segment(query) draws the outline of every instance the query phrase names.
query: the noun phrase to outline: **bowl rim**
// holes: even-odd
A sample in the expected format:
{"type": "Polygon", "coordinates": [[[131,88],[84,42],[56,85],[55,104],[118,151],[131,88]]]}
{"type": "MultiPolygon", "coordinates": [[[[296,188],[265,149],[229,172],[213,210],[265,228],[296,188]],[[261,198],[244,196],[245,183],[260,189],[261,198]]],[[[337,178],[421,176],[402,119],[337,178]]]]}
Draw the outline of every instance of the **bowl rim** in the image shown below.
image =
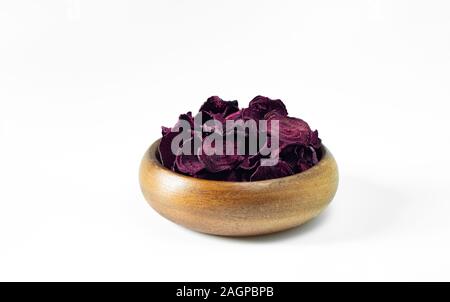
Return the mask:
{"type": "Polygon", "coordinates": [[[276,178],[264,180],[250,181],[234,181],[214,180],[199,178],[197,178],[179,173],[175,172],[164,166],[162,164],[156,155],[161,138],[159,138],[151,144],[145,153],[144,160],[146,159],[155,165],[161,170],[174,176],[179,177],[188,181],[202,182],[211,184],[224,185],[245,185],[258,184],[271,183],[279,181],[286,181],[291,180],[295,178],[302,178],[314,173],[318,171],[327,161],[334,160],[333,156],[327,147],[323,143],[321,146],[322,157],[317,164],[306,170],[302,172],[287,176],[276,178]]]}

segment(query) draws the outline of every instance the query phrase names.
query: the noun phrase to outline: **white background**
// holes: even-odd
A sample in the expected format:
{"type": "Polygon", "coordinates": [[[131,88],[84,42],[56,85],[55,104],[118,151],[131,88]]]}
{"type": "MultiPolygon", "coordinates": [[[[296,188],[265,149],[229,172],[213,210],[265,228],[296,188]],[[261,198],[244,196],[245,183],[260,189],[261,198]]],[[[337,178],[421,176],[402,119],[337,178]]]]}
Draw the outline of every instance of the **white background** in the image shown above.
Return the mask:
{"type": "Polygon", "coordinates": [[[446,1],[115,1],[86,0],[20,1],[4,0],[0,5],[0,281],[217,281],[450,280],[449,106],[450,94],[450,3],[446,1]],[[320,131],[324,143],[332,150],[339,164],[341,179],[339,190],[332,204],[319,218],[304,226],[284,233],[251,239],[231,239],[198,234],[168,222],[153,211],[142,197],[138,183],[138,166],[144,151],[160,134],[160,125],[172,126],[181,112],[195,111],[210,94],[238,100],[243,107],[257,94],[284,100],[291,115],[303,118],[320,131]]]}

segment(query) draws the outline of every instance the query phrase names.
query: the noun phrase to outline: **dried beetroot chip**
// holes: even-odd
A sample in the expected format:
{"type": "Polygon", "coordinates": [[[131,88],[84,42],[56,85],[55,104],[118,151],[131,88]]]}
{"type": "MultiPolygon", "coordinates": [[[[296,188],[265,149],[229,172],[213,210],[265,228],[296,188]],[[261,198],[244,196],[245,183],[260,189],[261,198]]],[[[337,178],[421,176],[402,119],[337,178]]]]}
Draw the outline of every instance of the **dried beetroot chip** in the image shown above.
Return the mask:
{"type": "Polygon", "coordinates": [[[301,150],[301,154],[299,157],[297,164],[297,168],[298,168],[300,172],[302,172],[310,168],[316,164],[317,164],[320,158],[319,153],[316,149],[311,146],[307,147],[302,147],[301,150]]]}
{"type": "Polygon", "coordinates": [[[253,174],[250,179],[251,181],[255,181],[262,180],[278,178],[288,176],[293,174],[293,172],[290,166],[285,162],[280,160],[276,165],[272,166],[259,166],[253,174]]]}
{"type": "Polygon", "coordinates": [[[211,148],[216,148],[214,143],[211,147],[207,144],[203,144],[203,152],[199,157],[205,166],[207,171],[214,173],[224,171],[228,171],[233,169],[240,164],[243,159],[243,155],[237,155],[237,147],[232,146],[235,147],[234,151],[234,155],[226,155],[226,144],[231,143],[230,140],[223,139],[224,143],[222,147],[222,155],[218,154],[212,154],[218,152],[212,152],[211,148]],[[211,154],[213,155],[207,155],[211,154]]]}
{"type": "Polygon", "coordinates": [[[219,122],[222,126],[224,129],[224,124],[226,121],[226,119],[220,114],[214,114],[206,112],[205,112],[203,116],[205,121],[214,120],[217,122],[219,122]]]}
{"type": "Polygon", "coordinates": [[[163,126],[161,127],[162,131],[162,136],[165,136],[171,132],[171,128],[165,127],[163,126]]]}
{"type": "Polygon", "coordinates": [[[305,148],[303,154],[304,155],[300,158],[304,161],[313,165],[317,164],[318,162],[318,157],[315,149],[311,146],[305,148]]]}
{"type": "Polygon", "coordinates": [[[196,178],[198,178],[210,180],[219,180],[224,181],[222,180],[227,180],[228,176],[229,176],[231,171],[222,171],[214,173],[210,172],[206,170],[202,170],[202,171],[193,176],[196,178]]]}
{"type": "Polygon", "coordinates": [[[167,132],[168,127],[162,130],[163,136],[159,145],[158,152],[159,150],[159,156],[162,164],[167,168],[172,169],[173,166],[175,161],[175,154],[172,153],[171,147],[173,139],[178,135],[178,132],[167,132]]]}
{"type": "Polygon", "coordinates": [[[194,136],[190,139],[183,143],[183,151],[189,151],[189,154],[187,154],[180,152],[176,156],[174,167],[179,172],[189,175],[193,176],[198,173],[205,168],[204,164],[199,160],[198,155],[198,150],[196,151],[194,150],[195,146],[194,141],[194,136]]]}
{"type": "Polygon", "coordinates": [[[261,96],[256,96],[249,104],[249,115],[257,117],[253,119],[263,119],[266,114],[270,112],[275,112],[282,116],[287,116],[288,114],[287,110],[283,102],[279,99],[273,100],[267,97],[261,96]]]}
{"type": "Polygon", "coordinates": [[[194,129],[194,119],[191,112],[187,112],[186,114],[182,114],[179,116],[179,120],[176,125],[177,127],[179,124],[180,120],[183,120],[188,122],[192,130],[194,129]]]}
{"type": "Polygon", "coordinates": [[[238,166],[241,160],[242,160],[242,156],[236,155],[209,155],[203,154],[198,156],[205,166],[207,171],[214,173],[218,172],[231,170],[238,166]]]}
{"type": "Polygon", "coordinates": [[[243,110],[242,108],[241,118],[244,120],[256,120],[256,121],[260,120],[262,115],[260,111],[255,108],[244,108],[243,110]]]}
{"type": "Polygon", "coordinates": [[[239,181],[250,181],[250,179],[252,175],[260,165],[261,156],[258,154],[259,155],[247,156],[246,156],[239,166],[236,169],[241,180],[239,181]]]}
{"type": "Polygon", "coordinates": [[[314,148],[319,149],[321,145],[321,140],[318,135],[318,131],[316,130],[312,132],[310,138],[310,146],[311,144],[314,148]]]}
{"type": "MultiPolygon", "coordinates": [[[[286,145],[294,144],[307,145],[310,143],[311,131],[310,127],[306,122],[302,120],[297,118],[287,117],[283,117],[277,121],[279,121],[279,137],[281,146],[286,145]]],[[[269,135],[272,131],[271,124],[269,124],[268,131],[269,135]]],[[[277,120],[275,118],[270,121],[277,120]]]]}
{"type": "Polygon", "coordinates": [[[308,163],[300,162],[298,163],[299,169],[299,171],[302,172],[307,170],[312,167],[312,165],[308,163]]]}
{"type": "Polygon", "coordinates": [[[197,114],[195,118],[199,118],[200,119],[202,124],[200,125],[203,132],[202,135],[204,137],[214,132],[221,133],[222,135],[224,128],[225,130],[225,126],[224,126],[226,121],[224,117],[223,118],[221,114],[215,114],[203,111],[202,111],[197,114]],[[212,124],[217,125],[215,124],[220,125],[220,127],[216,126],[211,126],[209,121],[212,121],[210,120],[214,120],[217,122],[212,124]]]}
{"type": "Polygon", "coordinates": [[[250,180],[251,175],[253,174],[256,169],[257,168],[250,170],[244,170],[240,168],[237,168],[237,169],[229,171],[226,177],[225,178],[226,181],[241,182],[249,182],[250,180]]]}
{"type": "Polygon", "coordinates": [[[209,98],[208,98],[206,102],[201,106],[199,111],[207,112],[211,114],[219,114],[223,117],[225,117],[239,110],[238,102],[236,101],[225,101],[223,100],[217,96],[213,96],[209,98]]]}
{"type": "Polygon", "coordinates": [[[247,170],[251,170],[257,167],[260,163],[260,156],[259,154],[257,155],[249,156],[245,156],[245,157],[239,166],[240,169],[247,170]]]}
{"type": "Polygon", "coordinates": [[[241,175],[242,174],[237,171],[237,170],[234,170],[230,171],[226,177],[225,181],[234,181],[234,182],[238,181],[242,181],[241,175]]]}
{"type": "Polygon", "coordinates": [[[277,111],[274,110],[269,112],[264,115],[264,119],[268,121],[275,119],[279,120],[283,118],[284,117],[285,117],[284,115],[280,115],[277,111]]]}
{"type": "Polygon", "coordinates": [[[179,171],[186,174],[193,176],[197,174],[205,168],[205,165],[200,161],[198,156],[196,154],[188,155],[183,154],[176,156],[176,158],[175,163],[178,170],[179,171]]]}
{"type": "Polygon", "coordinates": [[[223,114],[223,117],[226,117],[238,111],[239,111],[239,107],[237,99],[232,101],[228,101],[227,103],[227,107],[223,114]]]}
{"type": "Polygon", "coordinates": [[[272,145],[273,142],[277,140],[279,141],[278,137],[272,134],[265,139],[267,140],[259,140],[259,153],[261,156],[261,158],[267,158],[271,157],[273,158],[279,155],[281,151],[284,146],[283,145],[279,145],[277,149],[275,145],[272,145]]]}
{"type": "Polygon", "coordinates": [[[316,151],[313,147],[310,146],[309,149],[311,153],[311,157],[312,159],[311,161],[313,165],[317,164],[319,160],[318,161],[318,157],[316,151]]]}
{"type": "Polygon", "coordinates": [[[283,146],[281,149],[280,154],[280,158],[287,163],[288,163],[292,170],[295,171],[298,169],[298,161],[300,157],[300,153],[302,152],[303,148],[301,145],[293,144],[291,145],[283,146]]]}
{"type": "Polygon", "coordinates": [[[249,182],[250,180],[252,175],[256,169],[255,167],[255,169],[246,171],[247,170],[240,170],[241,174],[241,180],[239,181],[245,182],[249,182]]]}
{"type": "Polygon", "coordinates": [[[227,115],[225,119],[228,120],[235,120],[242,119],[242,110],[239,110],[231,114],[227,115]]]}

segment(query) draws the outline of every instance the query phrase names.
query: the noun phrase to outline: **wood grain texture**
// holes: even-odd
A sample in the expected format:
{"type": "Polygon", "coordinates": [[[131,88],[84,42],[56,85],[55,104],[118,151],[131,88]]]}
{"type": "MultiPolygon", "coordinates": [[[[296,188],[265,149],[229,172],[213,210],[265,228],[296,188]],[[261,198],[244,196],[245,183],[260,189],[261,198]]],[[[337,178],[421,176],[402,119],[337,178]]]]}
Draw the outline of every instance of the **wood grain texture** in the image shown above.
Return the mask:
{"type": "Polygon", "coordinates": [[[162,166],[155,156],[159,143],[158,139],[147,151],[142,160],[140,168],[140,183],[143,194],[150,205],[163,216],[176,223],[200,232],[218,235],[231,236],[247,236],[267,234],[288,229],[302,224],[318,215],[332,200],[336,192],[338,184],[338,172],[337,165],[331,153],[323,146],[323,156],[319,163],[306,171],[291,176],[270,180],[251,182],[232,182],[204,180],[178,174],[162,166]]]}

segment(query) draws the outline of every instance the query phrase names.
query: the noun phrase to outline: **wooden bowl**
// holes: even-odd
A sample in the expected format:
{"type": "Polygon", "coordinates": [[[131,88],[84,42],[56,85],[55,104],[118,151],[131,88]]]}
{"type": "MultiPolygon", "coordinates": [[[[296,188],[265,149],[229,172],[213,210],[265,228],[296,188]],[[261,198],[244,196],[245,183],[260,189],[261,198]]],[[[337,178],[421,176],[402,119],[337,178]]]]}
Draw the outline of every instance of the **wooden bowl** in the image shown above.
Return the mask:
{"type": "Polygon", "coordinates": [[[247,236],[267,234],[292,228],[302,224],[318,215],[332,200],[336,192],[338,184],[338,172],[337,165],[331,153],[324,146],[322,159],[313,167],[301,173],[286,177],[276,179],[250,182],[234,182],[205,180],[182,175],[174,172],[162,166],[156,156],[159,140],[152,144],[143,157],[140,168],[140,183],[143,194],[150,205],[159,213],[166,218],[176,223],[196,231],[211,234],[229,236],[247,236]]]}

